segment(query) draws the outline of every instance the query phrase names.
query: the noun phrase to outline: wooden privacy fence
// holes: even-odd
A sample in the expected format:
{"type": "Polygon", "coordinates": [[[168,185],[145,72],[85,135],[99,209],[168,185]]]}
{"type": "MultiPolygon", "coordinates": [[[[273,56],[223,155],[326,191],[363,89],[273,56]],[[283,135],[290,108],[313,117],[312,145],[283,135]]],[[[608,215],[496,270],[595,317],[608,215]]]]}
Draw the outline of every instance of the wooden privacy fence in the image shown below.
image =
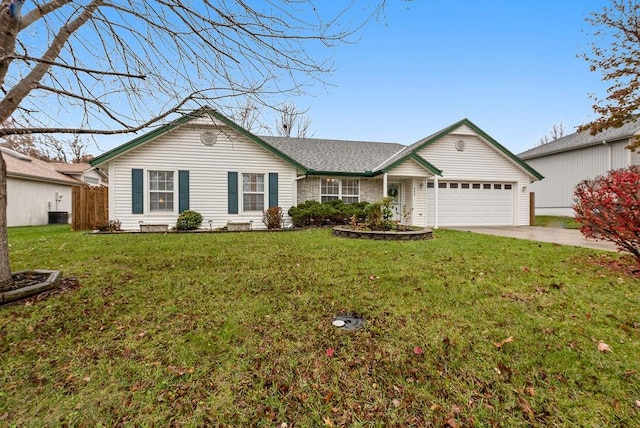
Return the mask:
{"type": "Polygon", "coordinates": [[[74,186],[72,192],[72,230],[95,230],[100,223],[105,223],[109,221],[108,198],[108,187],[78,186],[74,186]]]}

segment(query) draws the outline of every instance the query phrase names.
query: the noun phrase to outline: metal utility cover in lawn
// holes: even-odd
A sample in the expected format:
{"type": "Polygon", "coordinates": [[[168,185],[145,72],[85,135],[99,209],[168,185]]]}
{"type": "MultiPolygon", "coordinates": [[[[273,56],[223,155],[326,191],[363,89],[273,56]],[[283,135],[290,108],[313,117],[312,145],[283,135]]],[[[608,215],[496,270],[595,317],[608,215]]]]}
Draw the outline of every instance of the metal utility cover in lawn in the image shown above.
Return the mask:
{"type": "Polygon", "coordinates": [[[366,321],[361,317],[356,315],[347,314],[345,315],[339,315],[335,317],[332,323],[335,326],[347,330],[356,330],[360,329],[365,326],[366,321]]]}

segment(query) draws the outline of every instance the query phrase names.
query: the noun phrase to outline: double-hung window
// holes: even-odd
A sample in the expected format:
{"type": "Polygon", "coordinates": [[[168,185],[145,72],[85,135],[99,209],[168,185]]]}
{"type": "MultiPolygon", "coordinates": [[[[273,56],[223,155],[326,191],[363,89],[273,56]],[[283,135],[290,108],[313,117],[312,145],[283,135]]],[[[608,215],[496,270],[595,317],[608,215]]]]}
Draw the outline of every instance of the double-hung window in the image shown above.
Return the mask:
{"type": "Polygon", "coordinates": [[[325,202],[340,199],[345,203],[352,203],[359,202],[359,180],[355,179],[337,179],[327,178],[321,180],[321,202],[325,202]]]}
{"type": "Polygon", "coordinates": [[[243,209],[245,211],[264,211],[265,189],[264,174],[254,174],[250,173],[248,174],[242,174],[242,187],[243,209]]]}
{"type": "Polygon", "coordinates": [[[174,171],[149,171],[149,207],[150,211],[174,211],[174,171]]]}

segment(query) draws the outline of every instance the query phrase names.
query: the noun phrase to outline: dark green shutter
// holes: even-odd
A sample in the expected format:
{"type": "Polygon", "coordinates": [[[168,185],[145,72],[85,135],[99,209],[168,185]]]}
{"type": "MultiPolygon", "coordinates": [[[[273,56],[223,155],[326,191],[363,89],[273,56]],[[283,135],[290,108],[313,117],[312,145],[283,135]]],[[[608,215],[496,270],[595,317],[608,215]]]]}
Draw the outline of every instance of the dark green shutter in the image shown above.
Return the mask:
{"type": "Polygon", "coordinates": [[[144,214],[144,188],[143,184],[144,180],[143,169],[132,169],[132,214],[144,214]]]}
{"type": "Polygon", "coordinates": [[[238,214],[238,172],[228,172],[228,214],[238,214]]]}
{"type": "Polygon", "coordinates": [[[179,213],[189,209],[190,200],[189,197],[189,170],[178,170],[178,175],[179,207],[179,213]]]}
{"type": "Polygon", "coordinates": [[[269,208],[278,206],[278,173],[269,173],[269,208]]]}

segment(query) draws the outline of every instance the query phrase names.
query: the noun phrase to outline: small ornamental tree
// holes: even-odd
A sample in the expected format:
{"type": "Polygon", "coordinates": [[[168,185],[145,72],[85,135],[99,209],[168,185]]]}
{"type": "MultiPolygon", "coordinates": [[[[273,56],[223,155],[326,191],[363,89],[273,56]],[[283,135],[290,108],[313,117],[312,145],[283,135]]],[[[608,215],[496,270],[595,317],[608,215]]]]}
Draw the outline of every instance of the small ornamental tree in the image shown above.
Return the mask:
{"type": "Polygon", "coordinates": [[[618,250],[631,253],[640,265],[640,166],[632,166],[632,167],[614,170],[590,180],[585,180],[578,184],[574,192],[575,200],[574,208],[576,219],[581,225],[581,232],[588,238],[594,238],[612,242],[617,246],[618,250]]]}

